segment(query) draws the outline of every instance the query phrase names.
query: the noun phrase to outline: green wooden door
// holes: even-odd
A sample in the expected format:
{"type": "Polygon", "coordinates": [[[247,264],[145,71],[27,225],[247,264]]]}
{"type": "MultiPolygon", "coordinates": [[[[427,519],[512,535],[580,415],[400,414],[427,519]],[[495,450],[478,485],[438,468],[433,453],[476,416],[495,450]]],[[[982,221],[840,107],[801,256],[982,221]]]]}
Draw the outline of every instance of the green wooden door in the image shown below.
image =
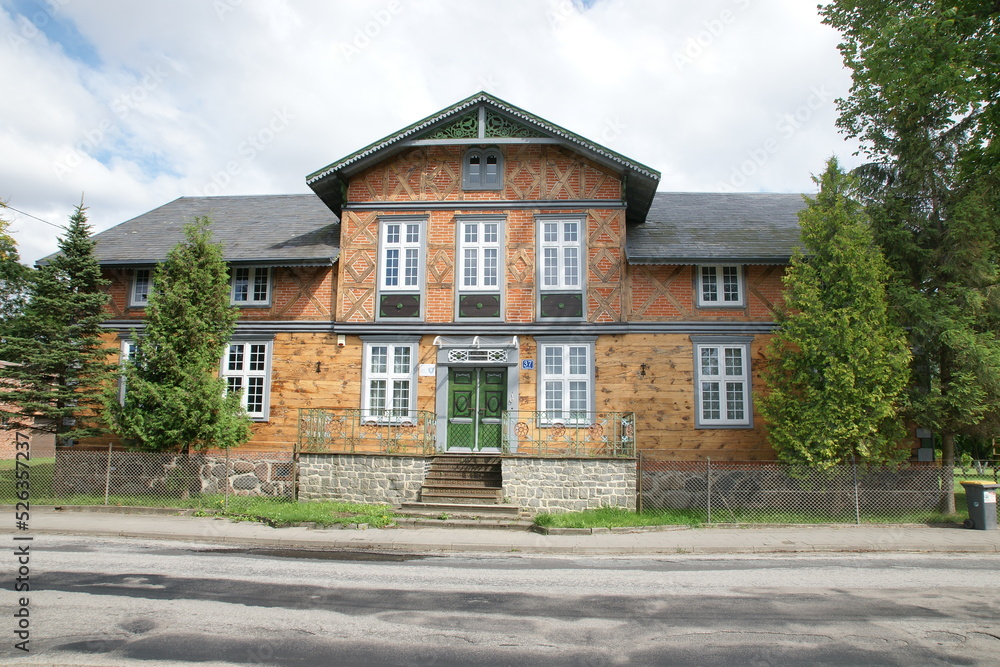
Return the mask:
{"type": "Polygon", "coordinates": [[[485,449],[499,449],[501,442],[501,416],[506,404],[506,369],[482,368],[454,368],[449,370],[447,449],[467,449],[473,451],[485,449]]]}

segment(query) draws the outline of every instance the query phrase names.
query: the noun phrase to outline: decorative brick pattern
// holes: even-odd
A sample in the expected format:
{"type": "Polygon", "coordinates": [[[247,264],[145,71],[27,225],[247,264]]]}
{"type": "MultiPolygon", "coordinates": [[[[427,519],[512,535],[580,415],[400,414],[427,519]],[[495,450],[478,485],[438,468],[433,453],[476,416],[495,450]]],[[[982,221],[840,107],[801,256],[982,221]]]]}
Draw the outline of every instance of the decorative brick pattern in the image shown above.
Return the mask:
{"type": "MultiPolygon", "coordinates": [[[[337,285],[336,271],[334,265],[313,267],[272,267],[272,290],[270,306],[241,307],[240,316],[241,320],[329,320],[332,316],[337,285]]],[[[128,296],[132,283],[132,270],[118,269],[105,269],[102,276],[111,281],[109,291],[111,299],[106,309],[112,318],[142,320],[145,316],[145,308],[128,307],[128,296]]]]}
{"type": "Polygon", "coordinates": [[[696,308],[694,266],[684,265],[629,266],[628,287],[632,309],[628,319],[634,321],[705,320],[728,321],[737,320],[774,322],[774,311],[782,302],[784,266],[744,266],[745,294],[745,306],[736,308],[696,308]]]}

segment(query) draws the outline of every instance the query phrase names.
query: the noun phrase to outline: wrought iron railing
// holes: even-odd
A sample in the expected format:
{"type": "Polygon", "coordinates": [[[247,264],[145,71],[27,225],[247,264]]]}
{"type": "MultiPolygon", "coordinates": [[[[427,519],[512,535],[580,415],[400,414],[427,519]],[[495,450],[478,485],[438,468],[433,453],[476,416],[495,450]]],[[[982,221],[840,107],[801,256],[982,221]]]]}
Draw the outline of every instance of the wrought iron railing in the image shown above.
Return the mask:
{"type": "Polygon", "coordinates": [[[579,412],[555,413],[544,411],[504,411],[501,418],[503,429],[503,453],[547,457],[554,456],[617,457],[630,458],[635,456],[635,415],[631,412],[579,412]]]}
{"type": "Polygon", "coordinates": [[[299,410],[298,449],[299,453],[370,453],[428,455],[434,453],[436,438],[436,415],[429,411],[379,411],[351,409],[303,408],[299,410]]]}

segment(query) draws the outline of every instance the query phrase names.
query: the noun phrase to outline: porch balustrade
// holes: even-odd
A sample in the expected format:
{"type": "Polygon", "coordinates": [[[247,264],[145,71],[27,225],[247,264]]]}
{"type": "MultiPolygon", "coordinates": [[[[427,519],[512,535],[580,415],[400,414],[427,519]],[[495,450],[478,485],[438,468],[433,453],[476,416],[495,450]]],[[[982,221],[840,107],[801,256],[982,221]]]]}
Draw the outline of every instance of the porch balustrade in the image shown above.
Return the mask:
{"type": "Polygon", "coordinates": [[[505,411],[502,416],[504,454],[549,457],[569,456],[578,457],[612,457],[635,458],[635,416],[633,412],[591,412],[505,411]]]}
{"type": "Polygon", "coordinates": [[[303,408],[299,410],[298,452],[303,453],[342,453],[430,455],[435,452],[436,432],[436,417],[433,412],[420,410],[400,412],[391,410],[381,411],[350,409],[303,408]]]}
{"type": "MultiPolygon", "coordinates": [[[[446,448],[445,443],[438,447],[436,415],[431,411],[383,412],[355,409],[308,408],[299,410],[298,453],[342,453],[431,455],[446,448]]],[[[635,416],[633,412],[580,412],[554,413],[546,411],[503,411],[501,415],[502,454],[541,457],[558,457],[635,458],[635,416]]]]}

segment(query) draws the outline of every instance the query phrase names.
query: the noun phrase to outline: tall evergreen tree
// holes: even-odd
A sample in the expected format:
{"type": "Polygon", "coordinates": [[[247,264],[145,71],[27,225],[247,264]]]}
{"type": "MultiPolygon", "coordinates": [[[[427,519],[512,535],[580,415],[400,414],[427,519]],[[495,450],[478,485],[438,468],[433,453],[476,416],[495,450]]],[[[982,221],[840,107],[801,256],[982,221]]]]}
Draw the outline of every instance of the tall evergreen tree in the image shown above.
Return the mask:
{"type": "Polygon", "coordinates": [[[32,415],[42,418],[35,426],[53,431],[60,445],[68,439],[93,435],[102,431],[96,423],[96,412],[100,409],[102,385],[112,367],[107,360],[110,350],[103,344],[101,324],[106,318],[107,280],[102,278],[83,204],[77,206],[64,235],[59,240],[59,253],[35,272],[29,291],[29,300],[21,315],[12,318],[3,337],[0,357],[16,363],[0,367],[3,382],[9,390],[3,397],[20,411],[11,421],[32,415]]]}
{"type": "Polygon", "coordinates": [[[123,371],[124,399],[116,388],[110,386],[105,394],[106,418],[110,426],[136,449],[156,451],[180,451],[188,455],[191,449],[226,448],[244,443],[250,438],[249,420],[242,408],[239,394],[227,394],[225,382],[219,375],[221,357],[235,326],[239,311],[230,305],[228,275],[220,247],[211,242],[210,220],[198,218],[185,228],[186,240],[170,251],[165,263],[156,268],[146,310],[145,329],[138,339],[135,360],[125,363],[123,371]]]}
{"type": "Polygon", "coordinates": [[[879,248],[875,245],[861,205],[850,196],[851,179],[841,171],[835,158],[831,158],[822,177],[815,179],[822,189],[799,215],[806,256],[797,251],[784,278],[785,304],[778,314],[778,333],[771,341],[763,374],[768,392],[758,401],[775,451],[783,461],[823,468],[856,460],[867,464],[898,461],[910,453],[899,445],[903,435],[899,410],[908,375],[909,353],[903,331],[889,320],[885,283],[890,273],[879,248]]]}
{"type": "MultiPolygon", "coordinates": [[[[914,354],[911,383],[912,416],[917,423],[941,433],[944,467],[951,480],[956,435],[995,432],[1000,428],[1000,342],[996,334],[1000,318],[999,262],[1000,256],[1000,97],[1000,12],[994,0],[954,0],[946,4],[937,1],[837,0],[820,8],[826,22],[843,32],[841,51],[854,79],[849,97],[840,101],[840,126],[850,135],[859,139],[872,162],[857,171],[864,179],[875,234],[895,275],[890,294],[901,324],[908,330],[914,354]]],[[[951,483],[947,483],[942,510],[955,511],[951,483]]]]}

